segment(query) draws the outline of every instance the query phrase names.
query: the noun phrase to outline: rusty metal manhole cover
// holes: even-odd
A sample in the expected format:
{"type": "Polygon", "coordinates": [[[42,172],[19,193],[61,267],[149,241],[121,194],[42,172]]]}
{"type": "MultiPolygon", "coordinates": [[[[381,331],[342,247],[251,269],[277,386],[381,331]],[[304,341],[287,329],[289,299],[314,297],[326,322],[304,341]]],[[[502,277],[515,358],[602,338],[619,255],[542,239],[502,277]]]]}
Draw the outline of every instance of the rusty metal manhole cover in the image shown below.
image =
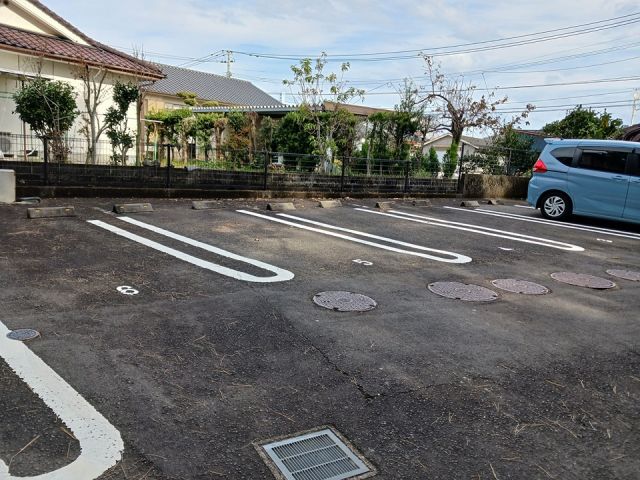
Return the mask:
{"type": "Polygon", "coordinates": [[[496,279],[491,282],[495,287],[513,293],[528,295],[543,295],[549,293],[550,291],[547,287],[533,282],[515,279],[496,279]]]}
{"type": "Polygon", "coordinates": [[[466,301],[489,302],[494,301],[498,299],[498,294],[490,289],[478,285],[459,283],[461,282],[435,282],[428,285],[428,289],[435,294],[448,298],[466,301]]]}
{"type": "Polygon", "coordinates": [[[322,307],[337,311],[346,312],[362,312],[372,310],[378,305],[372,298],[361,294],[344,291],[326,291],[316,294],[313,298],[314,303],[322,307]]]}
{"type": "Polygon", "coordinates": [[[39,332],[33,329],[17,329],[10,332],[6,335],[9,339],[21,341],[26,341],[31,340],[40,336],[39,332]]]}
{"type": "Polygon", "coordinates": [[[557,281],[573,285],[595,289],[609,289],[615,287],[615,283],[607,279],[587,274],[582,274],[570,272],[556,272],[551,274],[552,278],[557,281]]]}
{"type": "Polygon", "coordinates": [[[613,276],[627,280],[634,281],[640,281],[640,271],[635,271],[619,269],[610,269],[605,272],[613,276]]]}

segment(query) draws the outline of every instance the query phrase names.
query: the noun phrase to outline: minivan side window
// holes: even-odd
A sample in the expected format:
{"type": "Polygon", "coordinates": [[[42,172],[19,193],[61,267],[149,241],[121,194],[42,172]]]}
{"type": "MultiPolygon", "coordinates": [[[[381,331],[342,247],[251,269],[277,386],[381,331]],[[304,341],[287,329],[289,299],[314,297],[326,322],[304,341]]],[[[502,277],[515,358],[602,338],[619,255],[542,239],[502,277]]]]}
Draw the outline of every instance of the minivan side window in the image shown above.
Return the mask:
{"type": "Polygon", "coordinates": [[[627,158],[629,154],[629,151],[617,150],[595,149],[583,149],[577,165],[580,168],[620,174],[625,174],[627,158]]]}
{"type": "Polygon", "coordinates": [[[564,165],[570,167],[572,166],[574,154],[576,149],[575,147],[561,147],[557,148],[550,152],[553,157],[554,157],[564,165]]]}

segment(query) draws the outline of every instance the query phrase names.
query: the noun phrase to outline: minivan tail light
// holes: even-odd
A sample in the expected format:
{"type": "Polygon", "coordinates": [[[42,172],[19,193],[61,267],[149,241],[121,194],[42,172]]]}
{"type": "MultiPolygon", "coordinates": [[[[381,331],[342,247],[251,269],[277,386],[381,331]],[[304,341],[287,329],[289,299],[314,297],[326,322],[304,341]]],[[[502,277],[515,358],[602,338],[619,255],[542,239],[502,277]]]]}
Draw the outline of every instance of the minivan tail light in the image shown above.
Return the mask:
{"type": "Polygon", "coordinates": [[[538,159],[534,165],[533,168],[533,172],[536,173],[543,173],[547,172],[547,168],[544,162],[540,159],[538,159]]]}

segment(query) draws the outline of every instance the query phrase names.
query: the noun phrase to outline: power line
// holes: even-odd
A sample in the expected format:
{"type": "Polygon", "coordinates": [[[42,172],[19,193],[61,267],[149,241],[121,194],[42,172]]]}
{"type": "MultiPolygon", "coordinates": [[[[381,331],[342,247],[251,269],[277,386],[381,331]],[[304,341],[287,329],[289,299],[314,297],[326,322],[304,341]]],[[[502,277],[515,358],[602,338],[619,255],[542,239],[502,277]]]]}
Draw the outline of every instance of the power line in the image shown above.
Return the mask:
{"type": "Polygon", "coordinates": [[[635,47],[640,46],[640,42],[633,42],[625,45],[620,45],[613,47],[570,55],[557,57],[549,59],[522,63],[518,64],[509,64],[492,68],[490,71],[486,69],[460,72],[450,72],[446,75],[451,75],[466,76],[475,74],[490,73],[502,73],[504,69],[525,68],[529,66],[536,66],[551,63],[555,63],[582,58],[586,57],[599,55],[624,50],[635,47]]]}
{"type": "MultiPolygon", "coordinates": [[[[564,56],[518,64],[508,64],[487,69],[467,71],[463,72],[454,72],[444,73],[448,76],[472,76],[477,74],[490,73],[539,73],[543,71],[504,72],[504,69],[514,69],[559,62],[620,51],[635,47],[640,46],[640,42],[632,42],[627,44],[610,47],[605,49],[595,50],[564,56]]],[[[349,83],[355,85],[377,85],[402,81],[406,78],[417,81],[420,77],[408,75],[402,78],[397,78],[370,80],[350,79],[349,83]]],[[[267,83],[281,84],[283,80],[270,77],[252,76],[245,76],[249,78],[267,83]]],[[[605,65],[609,63],[621,62],[621,61],[605,62],[600,64],[590,65],[593,66],[605,65]]],[[[245,69],[243,71],[255,71],[245,69]]],[[[574,67],[578,69],[584,67],[574,67]]],[[[556,70],[548,70],[549,72],[556,70]]],[[[558,71],[563,69],[556,69],[558,71]]],[[[634,59],[639,57],[633,57],[634,59]]]]}
{"type": "MultiPolygon", "coordinates": [[[[562,86],[580,85],[619,82],[636,81],[640,81],[640,76],[633,76],[631,77],[620,77],[605,79],[596,79],[580,81],[539,84],[522,85],[506,86],[502,87],[498,86],[489,88],[491,90],[509,90],[513,89],[536,88],[562,86]]],[[[375,92],[369,94],[371,95],[398,95],[397,90],[392,92],[375,92]]],[[[473,87],[472,89],[461,89],[458,91],[474,91],[478,89],[473,87]]],[[[330,96],[333,94],[320,94],[324,96],[330,96]]]]}
{"type": "Polygon", "coordinates": [[[180,67],[189,67],[215,59],[225,55],[226,54],[222,50],[218,50],[218,51],[211,53],[199,58],[194,59],[188,62],[178,65],[180,67]]]}
{"type": "MultiPolygon", "coordinates": [[[[625,104],[620,104],[612,105],[608,104],[590,105],[588,109],[600,109],[615,108],[628,107],[634,105],[629,102],[625,104]]],[[[551,112],[566,111],[576,107],[576,105],[571,105],[570,107],[554,108],[537,109],[533,110],[530,114],[551,112]]],[[[507,113],[522,113],[522,110],[515,109],[509,110],[505,110],[497,109],[496,112],[504,114],[507,113]]]]}
{"type": "MultiPolygon", "coordinates": [[[[578,25],[501,39],[478,42],[442,47],[433,47],[429,49],[383,52],[366,54],[326,55],[333,61],[365,61],[369,62],[410,59],[425,55],[436,57],[479,52],[532,44],[587,34],[630,25],[640,22],[639,12],[619,17],[578,25]],[[484,45],[463,49],[456,49],[463,46],[473,46],[475,45],[484,45]],[[564,31],[589,26],[593,26],[576,31],[564,31]],[[514,42],[499,43],[511,39],[521,39],[514,42]],[[370,58],[362,58],[366,56],[370,58]]],[[[236,54],[261,58],[281,60],[299,60],[313,56],[273,54],[265,54],[253,52],[246,52],[236,51],[236,54]]]]}

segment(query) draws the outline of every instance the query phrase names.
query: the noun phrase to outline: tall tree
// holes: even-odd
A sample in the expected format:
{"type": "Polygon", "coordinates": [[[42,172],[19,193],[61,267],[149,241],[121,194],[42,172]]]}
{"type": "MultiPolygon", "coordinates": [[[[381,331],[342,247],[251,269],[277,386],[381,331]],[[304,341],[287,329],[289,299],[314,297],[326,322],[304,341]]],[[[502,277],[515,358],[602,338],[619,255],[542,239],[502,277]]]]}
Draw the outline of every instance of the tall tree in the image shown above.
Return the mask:
{"type": "Polygon", "coordinates": [[[49,140],[54,159],[58,162],[64,161],[67,151],[63,137],[73,124],[78,114],[76,100],[76,93],[70,84],[60,81],[50,81],[39,76],[32,81],[26,82],[21,89],[12,95],[16,106],[15,111],[23,122],[27,123],[38,136],[49,140]]]}
{"type": "Polygon", "coordinates": [[[427,172],[429,172],[432,177],[437,177],[441,169],[440,166],[440,162],[438,158],[437,153],[434,147],[430,147],[427,158],[424,167],[427,172]]]}
{"type": "MultiPolygon", "coordinates": [[[[506,96],[497,99],[495,91],[489,91],[478,98],[476,85],[460,76],[448,76],[440,71],[440,66],[434,63],[433,58],[429,56],[424,56],[429,82],[427,94],[423,100],[427,105],[432,106],[439,118],[439,122],[435,129],[449,131],[452,136],[452,143],[456,147],[449,150],[450,162],[457,161],[457,150],[465,130],[470,129],[490,129],[494,130],[503,124],[503,120],[496,108],[508,101],[506,96]]],[[[513,117],[508,123],[515,125],[525,118],[535,107],[529,103],[521,113],[513,117]]]]}
{"type": "Polygon", "coordinates": [[[569,112],[563,119],[546,124],[543,128],[544,132],[549,135],[562,138],[589,139],[600,139],[615,138],[620,134],[623,121],[618,118],[613,118],[606,110],[600,114],[590,109],[585,109],[579,104],[575,109],[569,112]]]}
{"type": "Polygon", "coordinates": [[[398,160],[405,159],[409,152],[406,141],[416,133],[424,116],[425,107],[425,103],[420,101],[418,97],[418,89],[413,82],[405,79],[400,103],[395,106],[394,113],[391,117],[392,121],[392,132],[394,143],[394,159],[398,160]]]}
{"type": "Polygon", "coordinates": [[[83,86],[82,97],[84,110],[81,117],[84,124],[80,130],[85,136],[87,140],[87,154],[86,163],[91,164],[95,164],[97,160],[97,148],[98,142],[102,134],[107,128],[106,124],[100,120],[99,113],[99,108],[105,99],[107,94],[107,88],[105,88],[105,81],[108,74],[108,70],[102,67],[93,67],[85,63],[74,68],[73,73],[74,77],[82,81],[83,86]]]}
{"type": "Polygon", "coordinates": [[[341,63],[340,68],[340,74],[324,72],[328,62],[326,53],[322,52],[320,56],[314,60],[307,58],[300,60],[299,65],[292,65],[293,79],[283,81],[284,85],[298,89],[294,94],[299,97],[301,106],[300,112],[311,119],[313,134],[314,149],[316,154],[324,156],[323,169],[326,173],[331,170],[333,156],[336,146],[334,136],[337,130],[343,126],[339,123],[344,117],[339,115],[340,105],[348,102],[357,97],[363,97],[365,91],[348,86],[348,81],[343,77],[350,68],[350,63],[341,63]],[[330,115],[325,115],[325,100],[330,102],[331,108],[327,111],[330,115]]]}
{"type": "Polygon", "coordinates": [[[120,164],[125,165],[126,161],[127,151],[133,147],[135,137],[128,125],[128,113],[130,106],[137,101],[139,94],[139,90],[137,85],[130,83],[125,84],[117,81],[113,89],[113,101],[115,106],[109,107],[106,114],[105,119],[106,134],[110,141],[113,149],[112,162],[116,165],[120,164]]]}

